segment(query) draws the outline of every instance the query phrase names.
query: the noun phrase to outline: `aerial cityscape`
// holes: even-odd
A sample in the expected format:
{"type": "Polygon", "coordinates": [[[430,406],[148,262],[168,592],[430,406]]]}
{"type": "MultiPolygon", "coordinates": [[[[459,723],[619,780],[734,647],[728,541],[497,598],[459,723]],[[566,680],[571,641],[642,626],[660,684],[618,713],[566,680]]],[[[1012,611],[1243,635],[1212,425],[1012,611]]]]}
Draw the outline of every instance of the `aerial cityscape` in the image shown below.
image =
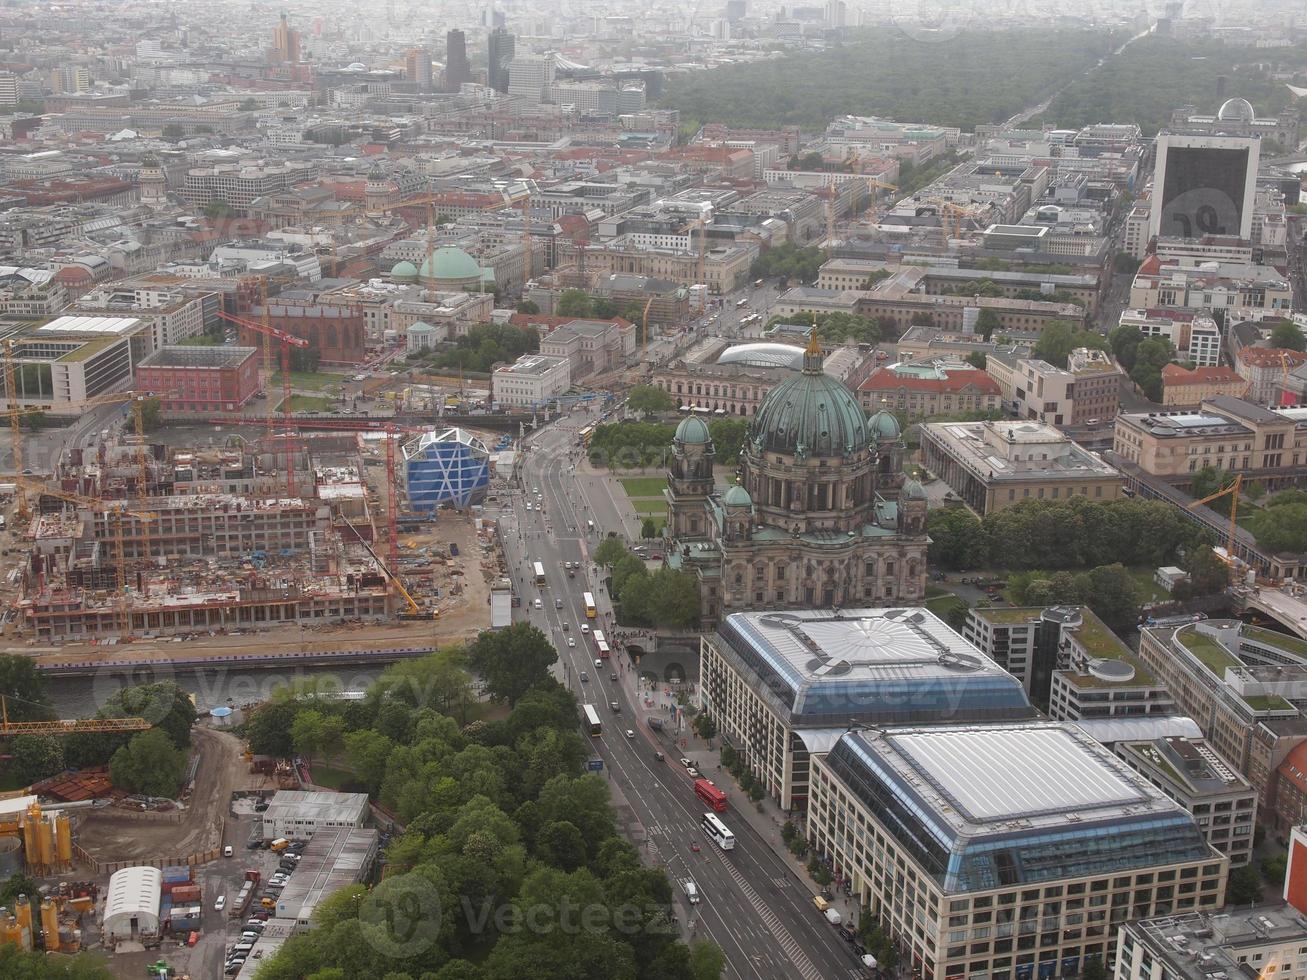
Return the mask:
{"type": "Polygon", "coordinates": [[[1300,5],[1271,0],[1231,5],[722,0],[692,4],[94,2],[0,8],[0,980],[1034,980],[1307,980],[1307,33],[1300,5]]]}

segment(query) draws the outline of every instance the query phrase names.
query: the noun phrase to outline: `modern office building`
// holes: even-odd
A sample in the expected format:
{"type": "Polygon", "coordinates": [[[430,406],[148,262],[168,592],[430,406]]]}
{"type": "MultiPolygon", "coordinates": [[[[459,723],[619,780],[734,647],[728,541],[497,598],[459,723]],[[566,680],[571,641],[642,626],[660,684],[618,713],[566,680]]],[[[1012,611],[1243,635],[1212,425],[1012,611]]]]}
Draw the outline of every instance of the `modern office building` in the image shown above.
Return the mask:
{"type": "Polygon", "coordinates": [[[1257,811],[1257,791],[1202,739],[1173,736],[1144,740],[1126,740],[1116,743],[1115,752],[1132,769],[1189,812],[1211,845],[1230,859],[1231,867],[1247,864],[1251,859],[1257,811]]]}
{"type": "Polygon", "coordinates": [[[1081,348],[1070,353],[1067,368],[1060,368],[1041,359],[1022,359],[1017,362],[1014,383],[1014,399],[1019,416],[1060,428],[1109,424],[1118,412],[1123,374],[1104,351],[1081,348]]]}
{"type": "Polygon", "coordinates": [[[430,50],[422,45],[409,50],[406,56],[405,65],[405,74],[406,80],[415,84],[420,92],[430,92],[433,84],[432,57],[430,50]]]}
{"type": "Polygon", "coordinates": [[[487,84],[499,93],[507,93],[509,82],[507,66],[515,58],[515,35],[504,28],[498,27],[491,31],[488,37],[487,54],[487,84]]]}
{"type": "Polygon", "coordinates": [[[290,26],[287,14],[282,12],[278,23],[274,30],[274,41],[273,50],[275,60],[284,63],[296,63],[300,61],[301,51],[300,32],[290,26]]]}
{"type": "Polygon", "coordinates": [[[1229,861],[1207,843],[1192,817],[1074,725],[1030,721],[845,732],[828,754],[814,758],[807,834],[814,853],[870,912],[905,954],[905,967],[924,980],[972,977],[1017,980],[1078,975],[1088,961],[1108,962],[1122,921],[1169,912],[1217,909],[1223,902],[1229,861]]]}
{"type": "Polygon", "coordinates": [[[1033,421],[1001,421],[961,423],[924,423],[919,428],[924,466],[946,482],[969,506],[982,515],[1031,499],[1063,500],[1078,496],[1101,501],[1120,498],[1124,480],[1120,473],[1052,427],[1033,421]]]}
{"type": "Polygon", "coordinates": [[[1256,180],[1261,140],[1249,137],[1162,133],[1156,140],[1150,235],[1190,239],[1213,235],[1233,236],[1242,239],[1251,239],[1256,180]]]}
{"type": "Polygon", "coordinates": [[[1065,616],[1060,645],[1058,669],[1053,671],[1048,702],[1049,716],[1061,720],[1072,720],[1171,715],[1177,713],[1174,700],[1164,686],[1147,670],[1133,651],[1087,608],[1057,607],[1065,616]]]}
{"type": "Polygon", "coordinates": [[[457,427],[442,431],[422,433],[399,447],[409,508],[414,511],[433,512],[444,505],[462,509],[483,499],[489,483],[489,452],[482,441],[470,433],[457,427]]]}
{"type": "Polygon", "coordinates": [[[542,102],[554,81],[556,65],[552,55],[538,56],[515,55],[506,68],[508,76],[508,94],[519,97],[529,104],[538,104],[542,102]]]}
{"type": "MultiPolygon", "coordinates": [[[[1281,784],[1298,779],[1292,770],[1293,751],[1307,739],[1307,721],[1300,708],[1307,693],[1307,641],[1232,620],[1209,620],[1178,627],[1141,629],[1139,658],[1174,698],[1177,710],[1198,721],[1208,742],[1254,786],[1263,802],[1263,819],[1285,827],[1276,815],[1281,784]]],[[[1293,824],[1307,818],[1307,813],[1290,813],[1293,824]]]]}
{"type": "Polygon", "coordinates": [[[1260,905],[1249,908],[1230,908],[1220,913],[1190,912],[1128,922],[1118,931],[1114,979],[1119,980],[1231,980],[1235,978],[1275,978],[1279,980],[1307,980],[1307,917],[1291,905],[1283,906],[1260,905]]]}
{"type": "Polygon", "coordinates": [[[1017,679],[979,653],[925,608],[858,608],[738,613],[727,616],[715,632],[702,635],[700,647],[701,707],[713,718],[723,739],[734,747],[769,796],[784,809],[806,806],[811,756],[828,750],[854,723],[877,725],[1024,720],[1036,716],[1017,679]]]}
{"type": "Polygon", "coordinates": [[[471,70],[467,52],[465,32],[456,29],[446,32],[446,57],[444,83],[444,90],[448,93],[458,93],[463,84],[471,80],[471,70]]]}

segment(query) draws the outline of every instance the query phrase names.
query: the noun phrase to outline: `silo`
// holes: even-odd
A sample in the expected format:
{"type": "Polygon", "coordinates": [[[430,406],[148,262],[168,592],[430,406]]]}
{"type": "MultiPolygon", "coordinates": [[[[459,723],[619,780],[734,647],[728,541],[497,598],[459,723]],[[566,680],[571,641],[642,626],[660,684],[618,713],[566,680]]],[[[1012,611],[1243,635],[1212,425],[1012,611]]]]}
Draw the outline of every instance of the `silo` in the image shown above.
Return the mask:
{"type": "Polygon", "coordinates": [[[71,818],[65,813],[56,813],[54,817],[56,824],[56,850],[58,863],[63,867],[71,866],[72,861],[71,818]]]}
{"type": "Polygon", "coordinates": [[[41,925],[45,951],[56,951],[60,948],[57,907],[53,901],[47,899],[41,903],[40,910],[41,925]]]}
{"type": "Polygon", "coordinates": [[[16,907],[15,912],[20,925],[30,933],[32,926],[32,905],[30,899],[25,895],[18,895],[16,902],[16,907]]]}
{"type": "MultiPolygon", "coordinates": [[[[48,814],[37,823],[36,832],[38,855],[37,862],[48,873],[54,862],[54,854],[55,850],[53,836],[53,827],[48,814]]],[[[29,863],[32,858],[29,853],[29,863]]]]}

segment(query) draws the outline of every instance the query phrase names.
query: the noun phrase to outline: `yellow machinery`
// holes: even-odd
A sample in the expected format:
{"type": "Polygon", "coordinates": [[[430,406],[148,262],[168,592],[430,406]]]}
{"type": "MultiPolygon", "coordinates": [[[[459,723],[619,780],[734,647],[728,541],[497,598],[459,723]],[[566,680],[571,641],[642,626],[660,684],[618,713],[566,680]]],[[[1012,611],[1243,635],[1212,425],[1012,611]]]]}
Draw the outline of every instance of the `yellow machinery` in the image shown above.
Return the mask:
{"type": "Polygon", "coordinates": [[[44,947],[46,951],[58,951],[60,947],[58,913],[58,907],[52,899],[46,899],[41,902],[40,909],[41,926],[44,940],[44,947]]]}
{"type": "Polygon", "coordinates": [[[1238,474],[1228,487],[1190,503],[1188,507],[1192,509],[1224,496],[1231,495],[1231,502],[1226,543],[1226,558],[1230,573],[1230,580],[1232,585],[1237,584],[1237,569],[1238,561],[1235,555],[1235,547],[1239,498],[1241,490],[1242,474],[1238,474]]]}
{"type": "Polygon", "coordinates": [[[71,824],[69,816],[62,812],[43,813],[39,803],[34,802],[28,807],[22,827],[27,874],[37,877],[45,877],[68,872],[72,866],[71,824]]]}

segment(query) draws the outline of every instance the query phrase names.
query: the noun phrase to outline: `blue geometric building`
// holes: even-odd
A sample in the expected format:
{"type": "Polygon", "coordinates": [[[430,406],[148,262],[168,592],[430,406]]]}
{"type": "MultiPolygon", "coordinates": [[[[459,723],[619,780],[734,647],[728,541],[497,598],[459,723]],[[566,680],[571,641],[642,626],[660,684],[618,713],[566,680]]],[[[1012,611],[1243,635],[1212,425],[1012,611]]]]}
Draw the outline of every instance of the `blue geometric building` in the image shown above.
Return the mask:
{"type": "Polygon", "coordinates": [[[483,499],[489,480],[489,451],[482,441],[461,428],[451,428],[440,432],[422,433],[400,446],[409,509],[414,512],[433,512],[443,505],[464,508],[483,499]]]}

